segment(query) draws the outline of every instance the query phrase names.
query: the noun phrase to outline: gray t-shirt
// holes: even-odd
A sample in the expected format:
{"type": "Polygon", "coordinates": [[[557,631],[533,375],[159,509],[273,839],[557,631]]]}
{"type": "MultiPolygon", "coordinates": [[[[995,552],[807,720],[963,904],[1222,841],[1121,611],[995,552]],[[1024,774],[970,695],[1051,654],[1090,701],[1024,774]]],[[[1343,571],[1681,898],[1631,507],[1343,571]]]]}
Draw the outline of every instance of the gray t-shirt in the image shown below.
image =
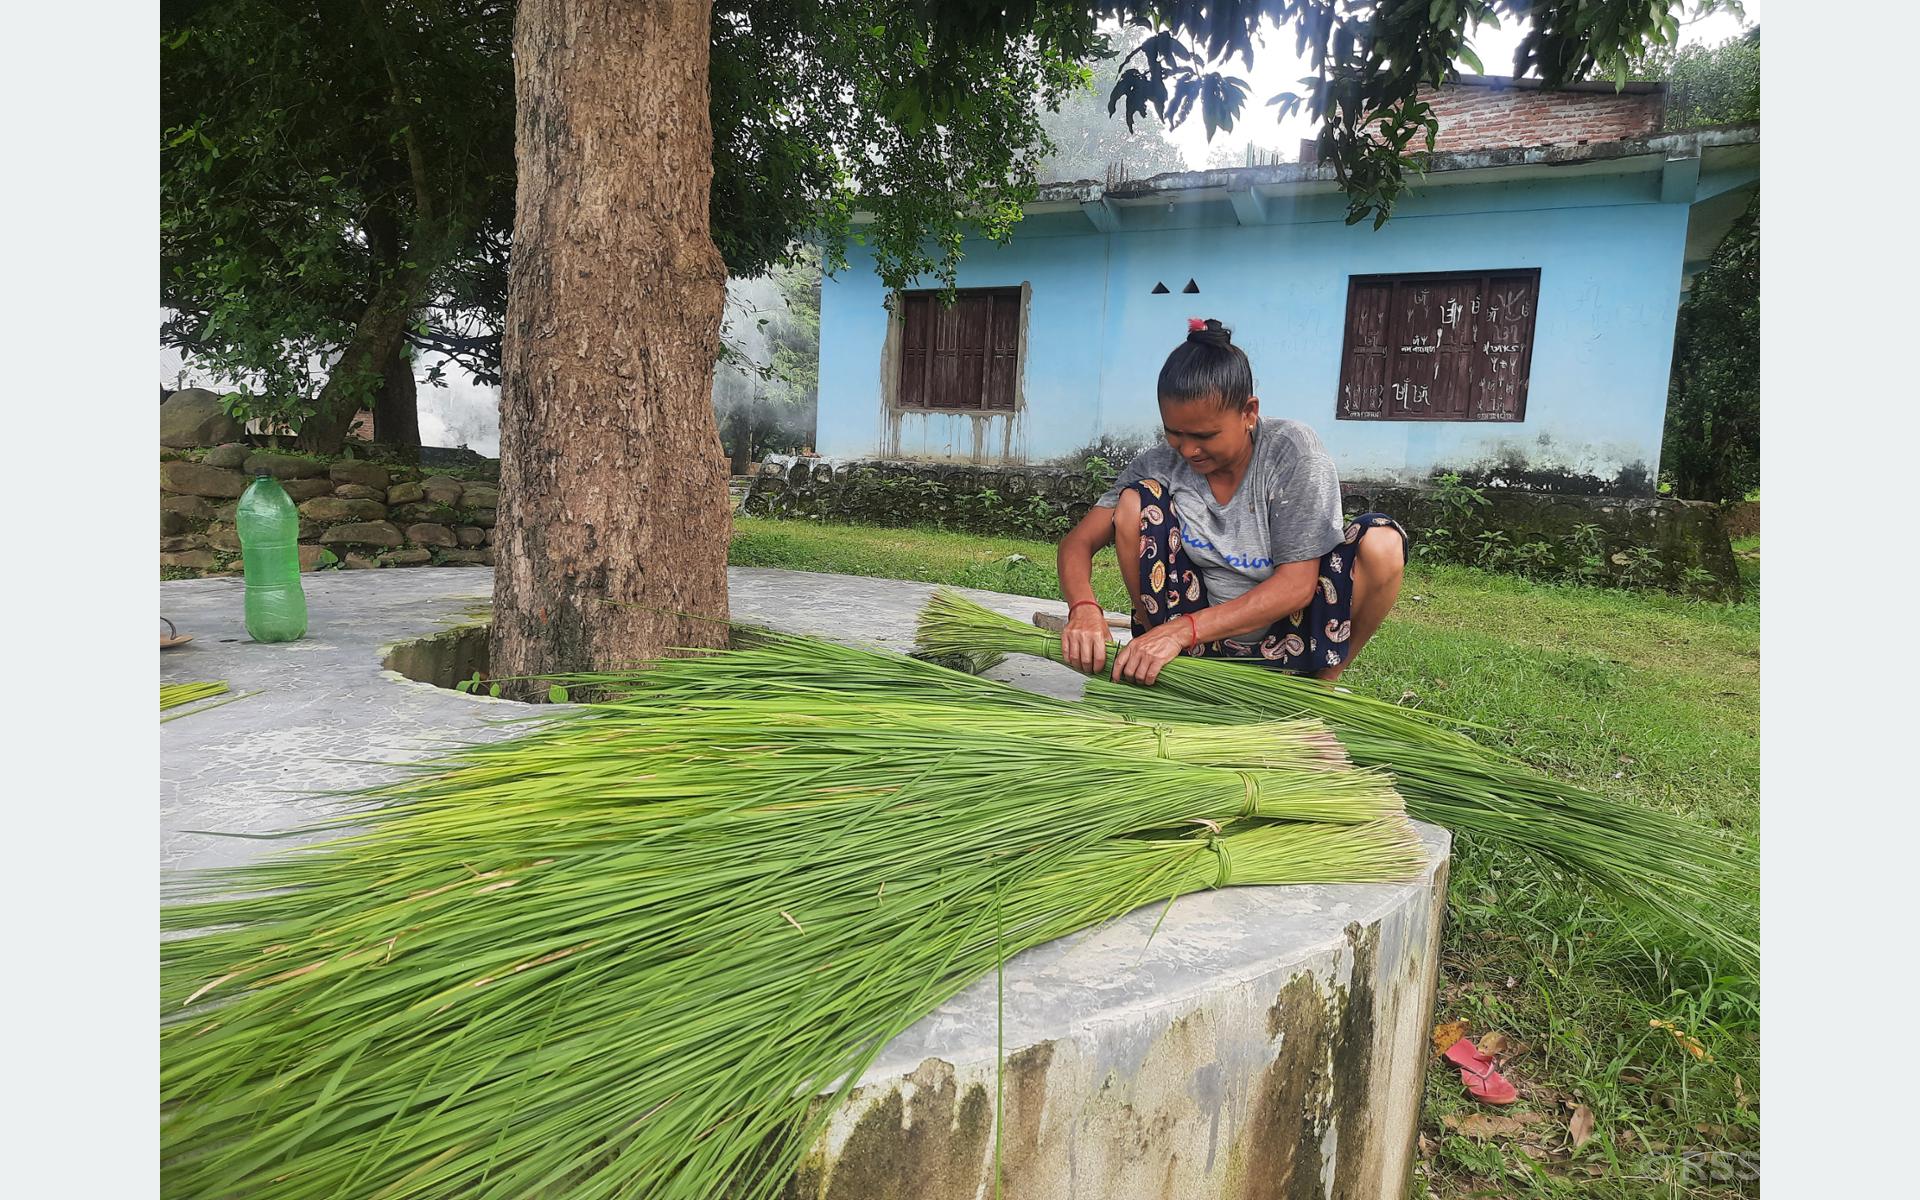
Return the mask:
{"type": "Polygon", "coordinates": [[[1255,429],[1252,461],[1234,496],[1225,506],[1217,502],[1207,481],[1165,442],[1144,451],[1129,464],[1097,506],[1116,507],[1121,489],[1148,477],[1165,486],[1186,554],[1201,573],[1211,604],[1235,599],[1272,575],[1277,564],[1320,558],[1343,540],[1343,519],[1339,482],[1333,461],[1310,428],[1291,419],[1263,419],[1255,429]]]}

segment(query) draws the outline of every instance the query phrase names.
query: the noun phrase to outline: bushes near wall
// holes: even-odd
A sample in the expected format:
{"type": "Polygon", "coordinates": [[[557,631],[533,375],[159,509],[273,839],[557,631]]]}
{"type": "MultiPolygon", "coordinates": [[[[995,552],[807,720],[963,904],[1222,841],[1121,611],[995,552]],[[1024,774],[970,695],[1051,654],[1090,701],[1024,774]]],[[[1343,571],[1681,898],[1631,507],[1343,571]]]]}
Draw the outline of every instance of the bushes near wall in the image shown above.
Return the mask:
{"type": "MultiPolygon", "coordinates": [[[[1441,475],[1427,487],[1349,483],[1343,487],[1348,516],[1371,510],[1390,512],[1410,529],[1415,554],[1543,578],[1604,586],[1647,587],[1718,599],[1738,597],[1741,585],[1719,505],[1665,499],[1571,495],[1467,486],[1457,475],[1441,475]]],[[[741,510],[755,516],[953,529],[1057,541],[1109,487],[1115,468],[1096,456],[1079,467],[989,467],[878,461],[832,463],[817,459],[773,459],[763,464],[748,488],[741,510]]]]}
{"type": "Polygon", "coordinates": [[[254,475],[264,472],[278,478],[301,513],[299,551],[302,571],[420,566],[492,565],[493,531],[498,500],[498,462],[474,457],[422,465],[385,459],[378,447],[363,447],[356,457],[322,458],[233,443],[204,449],[161,448],[160,561],[162,579],[241,573],[240,545],[233,521],[237,499],[254,475]]]}
{"type": "Polygon", "coordinates": [[[1438,476],[1429,487],[1356,483],[1343,486],[1348,514],[1371,510],[1392,513],[1410,529],[1413,553],[1432,560],[1464,563],[1545,580],[1630,588],[1643,587],[1714,599],[1738,599],[1743,590],[1720,506],[1710,503],[1653,498],[1551,494],[1519,490],[1469,487],[1451,474],[1438,476]]]}
{"type": "Polygon", "coordinates": [[[838,520],[881,525],[929,527],[1050,540],[1063,536],[1111,484],[1115,471],[1104,459],[1091,458],[1081,467],[988,467],[872,461],[836,464],[817,459],[770,458],[752,479],[741,510],[754,516],[838,520]]]}

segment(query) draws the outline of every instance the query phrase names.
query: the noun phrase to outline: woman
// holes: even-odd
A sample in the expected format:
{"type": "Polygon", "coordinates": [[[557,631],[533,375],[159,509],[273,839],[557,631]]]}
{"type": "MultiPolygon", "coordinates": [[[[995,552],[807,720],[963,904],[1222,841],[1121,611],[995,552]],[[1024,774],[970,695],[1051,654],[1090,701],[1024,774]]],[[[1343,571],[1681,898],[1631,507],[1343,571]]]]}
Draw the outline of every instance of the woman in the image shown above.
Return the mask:
{"type": "Polygon", "coordinates": [[[1151,685],[1165,664],[1181,653],[1245,659],[1286,672],[1336,680],[1359,653],[1397,599],[1407,555],[1407,532],[1391,517],[1372,512],[1343,524],[1339,484],[1333,461],[1308,426],[1285,419],[1261,419],[1249,361],[1219,321],[1193,319],[1185,343],[1171,352],[1158,378],[1158,400],[1166,442],[1142,452],[1062,542],[1057,555],[1062,592],[1071,607],[1062,647],[1068,664],[1090,674],[1107,664],[1108,625],[1091,586],[1091,558],[1100,547],[1114,544],[1133,604],[1133,638],[1112,661],[1111,678],[1151,685]]]}

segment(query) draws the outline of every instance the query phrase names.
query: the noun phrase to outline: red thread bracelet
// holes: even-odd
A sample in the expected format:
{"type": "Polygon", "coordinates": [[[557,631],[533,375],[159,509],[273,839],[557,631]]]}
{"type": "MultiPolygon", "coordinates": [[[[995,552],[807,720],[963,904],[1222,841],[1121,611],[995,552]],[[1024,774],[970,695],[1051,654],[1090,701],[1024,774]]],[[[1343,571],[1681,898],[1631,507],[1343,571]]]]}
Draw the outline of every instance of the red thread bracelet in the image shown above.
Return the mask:
{"type": "Polygon", "coordinates": [[[1096,600],[1082,600],[1070,604],[1069,609],[1069,615],[1081,605],[1089,605],[1100,609],[1104,612],[1103,606],[1096,600]]]}
{"type": "Polygon", "coordinates": [[[1193,613],[1183,614],[1189,620],[1192,638],[1189,649],[1199,644],[1200,640],[1198,636],[1197,625],[1197,621],[1193,613]]]}

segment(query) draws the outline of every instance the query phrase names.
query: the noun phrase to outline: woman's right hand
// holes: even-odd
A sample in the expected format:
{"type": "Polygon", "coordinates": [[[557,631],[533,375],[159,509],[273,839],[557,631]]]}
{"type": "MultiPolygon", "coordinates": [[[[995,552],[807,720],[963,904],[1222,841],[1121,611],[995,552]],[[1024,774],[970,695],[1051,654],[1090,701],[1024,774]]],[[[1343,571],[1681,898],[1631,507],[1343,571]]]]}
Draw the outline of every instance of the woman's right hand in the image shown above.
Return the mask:
{"type": "Polygon", "coordinates": [[[1062,633],[1063,658],[1067,665],[1083,673],[1092,674],[1102,670],[1107,660],[1107,652],[1110,641],[1110,630],[1103,610],[1091,604],[1075,606],[1062,633]]]}

